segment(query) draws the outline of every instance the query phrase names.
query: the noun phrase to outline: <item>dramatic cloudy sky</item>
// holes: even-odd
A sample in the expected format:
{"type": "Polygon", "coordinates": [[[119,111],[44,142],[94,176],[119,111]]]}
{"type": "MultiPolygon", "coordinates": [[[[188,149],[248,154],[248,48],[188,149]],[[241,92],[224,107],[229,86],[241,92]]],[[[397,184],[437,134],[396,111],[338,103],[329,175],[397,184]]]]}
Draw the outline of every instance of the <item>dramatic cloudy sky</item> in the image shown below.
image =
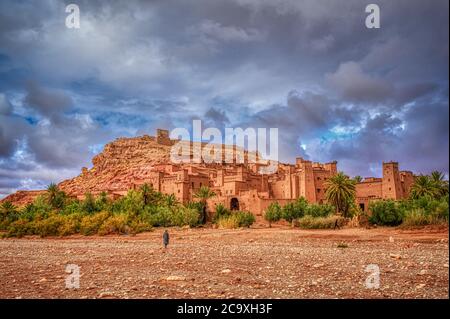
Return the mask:
{"type": "Polygon", "coordinates": [[[90,159],[115,137],[153,134],[156,128],[190,127],[194,118],[202,119],[204,126],[229,127],[278,127],[280,136],[280,158],[292,163],[298,155],[317,161],[339,160],[339,168],[351,175],[380,176],[381,161],[399,160],[401,168],[426,173],[436,169],[449,173],[449,124],[448,83],[449,31],[448,0],[374,0],[308,1],[286,0],[78,1],[81,13],[81,29],[65,28],[65,6],[71,2],[57,1],[15,1],[1,0],[0,5],[0,197],[17,189],[34,189],[79,174],[82,166],[91,166],[90,159]],[[381,8],[381,29],[365,28],[365,6],[376,2],[381,8]]]}

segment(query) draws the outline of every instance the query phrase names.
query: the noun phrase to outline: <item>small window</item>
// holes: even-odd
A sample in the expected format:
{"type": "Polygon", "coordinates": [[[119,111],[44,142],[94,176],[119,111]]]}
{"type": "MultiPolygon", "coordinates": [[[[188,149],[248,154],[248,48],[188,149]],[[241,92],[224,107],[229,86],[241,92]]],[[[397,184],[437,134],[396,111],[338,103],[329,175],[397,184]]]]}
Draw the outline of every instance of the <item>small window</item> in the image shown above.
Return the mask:
{"type": "Polygon", "coordinates": [[[389,191],[391,191],[391,187],[389,187],[389,191]]]}
{"type": "Polygon", "coordinates": [[[317,193],[320,193],[321,191],[321,189],[317,189],[317,193]]]}
{"type": "Polygon", "coordinates": [[[192,187],[193,189],[194,187],[194,182],[191,183],[192,187]]]}

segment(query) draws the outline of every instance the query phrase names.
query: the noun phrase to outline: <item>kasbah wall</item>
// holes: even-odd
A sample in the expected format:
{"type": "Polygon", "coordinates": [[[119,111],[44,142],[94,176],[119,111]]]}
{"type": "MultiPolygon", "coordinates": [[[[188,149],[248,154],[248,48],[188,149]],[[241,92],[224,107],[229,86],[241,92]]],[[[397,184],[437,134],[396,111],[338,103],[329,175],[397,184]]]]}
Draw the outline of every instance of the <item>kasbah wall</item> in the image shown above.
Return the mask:
{"type": "MultiPolygon", "coordinates": [[[[120,138],[106,145],[102,153],[93,158],[94,165],[91,169],[83,168],[80,175],[60,183],[59,187],[69,195],[81,199],[89,192],[95,195],[105,192],[111,197],[116,198],[126,195],[130,189],[137,189],[144,184],[148,184],[157,191],[167,194],[174,194],[179,202],[185,203],[194,200],[194,194],[203,186],[209,186],[217,195],[208,201],[208,211],[213,212],[216,204],[221,203],[229,209],[249,211],[256,215],[263,215],[268,206],[276,201],[282,206],[303,196],[310,203],[326,203],[324,183],[338,171],[337,162],[319,163],[297,158],[295,164],[277,163],[278,169],[273,173],[260,174],[260,170],[269,167],[271,163],[260,160],[255,163],[248,163],[248,152],[235,146],[221,145],[222,149],[223,162],[210,164],[204,162],[196,163],[192,162],[173,164],[169,156],[172,146],[179,140],[170,140],[168,130],[157,129],[156,137],[146,135],[132,138],[120,138]],[[224,159],[231,151],[235,161],[227,164],[224,159]],[[236,155],[243,156],[244,163],[236,163],[236,155]]],[[[382,163],[382,178],[368,177],[356,185],[356,202],[363,211],[367,211],[369,202],[381,199],[400,199],[408,197],[410,188],[414,181],[414,173],[400,170],[397,162],[382,163]]],[[[22,205],[30,202],[45,191],[19,191],[1,200],[9,200],[16,204],[22,205]]],[[[183,142],[194,146],[194,142],[183,142]]],[[[190,155],[193,159],[193,146],[190,155]]]]}
{"type": "MultiPolygon", "coordinates": [[[[256,215],[262,215],[271,203],[276,201],[281,205],[294,201],[303,195],[309,203],[326,203],[324,183],[332,176],[337,174],[337,162],[319,163],[297,158],[295,164],[279,164],[278,169],[274,174],[258,174],[261,164],[229,164],[220,166],[202,163],[177,165],[173,164],[164,164],[155,166],[155,171],[145,179],[133,182],[133,188],[137,188],[144,183],[151,185],[155,190],[168,194],[174,194],[180,202],[185,203],[194,199],[193,195],[203,186],[209,186],[217,195],[208,201],[208,210],[213,211],[216,204],[222,203],[226,207],[233,210],[244,210],[249,211],[256,215]]],[[[410,188],[414,181],[414,174],[409,171],[399,171],[398,162],[383,163],[383,178],[368,177],[356,185],[356,202],[363,211],[367,211],[370,201],[382,199],[400,199],[408,197],[410,188]]],[[[173,145],[173,141],[168,138],[168,131],[158,129],[156,139],[160,144],[173,145]]]]}

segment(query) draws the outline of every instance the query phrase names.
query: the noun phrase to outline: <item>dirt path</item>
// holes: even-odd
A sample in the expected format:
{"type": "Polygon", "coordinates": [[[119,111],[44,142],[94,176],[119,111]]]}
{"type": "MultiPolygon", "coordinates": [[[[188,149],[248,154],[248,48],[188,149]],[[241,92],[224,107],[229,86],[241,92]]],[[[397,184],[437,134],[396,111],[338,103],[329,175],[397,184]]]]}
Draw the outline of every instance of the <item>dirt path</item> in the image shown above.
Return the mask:
{"type": "Polygon", "coordinates": [[[308,231],[281,227],[238,230],[198,229],[170,229],[171,242],[166,252],[161,247],[162,229],[134,236],[89,237],[4,239],[0,241],[0,298],[7,298],[353,298],[448,298],[449,270],[448,229],[434,230],[364,229],[320,230],[308,231]],[[80,289],[66,289],[66,264],[77,264],[80,268],[80,289]],[[380,289],[369,289],[364,285],[370,273],[365,271],[369,264],[376,264],[380,270],[380,289]]]}

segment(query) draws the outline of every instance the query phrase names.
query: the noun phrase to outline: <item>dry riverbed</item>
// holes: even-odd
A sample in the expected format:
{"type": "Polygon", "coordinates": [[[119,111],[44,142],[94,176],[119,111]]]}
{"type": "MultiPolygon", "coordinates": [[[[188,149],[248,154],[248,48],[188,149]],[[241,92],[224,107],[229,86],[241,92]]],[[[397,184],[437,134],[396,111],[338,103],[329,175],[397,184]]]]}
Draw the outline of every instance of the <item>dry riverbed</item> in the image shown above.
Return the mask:
{"type": "Polygon", "coordinates": [[[373,229],[301,230],[282,226],[273,228],[261,228],[237,230],[201,229],[170,229],[171,241],[167,251],[162,248],[162,229],[134,236],[120,236],[94,237],[74,236],[63,238],[46,238],[0,239],[0,298],[448,298],[449,268],[448,229],[405,230],[382,228],[373,229]],[[78,265],[80,271],[79,288],[66,288],[66,279],[69,274],[65,272],[68,264],[78,265]],[[365,284],[367,277],[375,272],[365,269],[370,263],[379,267],[380,285],[378,289],[368,289],[365,284]]]}

